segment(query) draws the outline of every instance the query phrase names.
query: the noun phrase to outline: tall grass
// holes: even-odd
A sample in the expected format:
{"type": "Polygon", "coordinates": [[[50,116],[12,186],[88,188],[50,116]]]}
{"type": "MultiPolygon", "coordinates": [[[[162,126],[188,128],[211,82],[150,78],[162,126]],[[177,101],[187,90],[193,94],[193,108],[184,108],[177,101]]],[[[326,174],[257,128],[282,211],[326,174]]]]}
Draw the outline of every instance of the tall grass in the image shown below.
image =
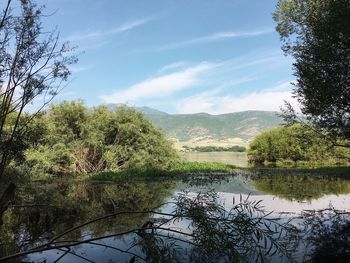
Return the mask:
{"type": "Polygon", "coordinates": [[[90,174],[89,177],[91,180],[110,181],[116,181],[126,179],[130,177],[137,177],[152,176],[156,177],[167,176],[174,176],[190,174],[197,174],[220,173],[226,173],[233,172],[235,166],[227,164],[211,162],[202,163],[198,162],[180,162],[173,165],[167,169],[162,169],[150,167],[143,167],[126,169],[114,171],[110,171],[98,172],[90,174]]]}

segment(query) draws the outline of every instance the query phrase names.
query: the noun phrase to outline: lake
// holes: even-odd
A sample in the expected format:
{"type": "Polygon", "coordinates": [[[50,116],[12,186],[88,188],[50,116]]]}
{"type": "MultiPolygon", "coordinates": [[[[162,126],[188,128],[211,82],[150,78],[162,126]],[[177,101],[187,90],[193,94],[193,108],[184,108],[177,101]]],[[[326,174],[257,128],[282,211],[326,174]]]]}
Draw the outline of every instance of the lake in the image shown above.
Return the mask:
{"type": "Polygon", "coordinates": [[[181,153],[181,154],[186,161],[193,162],[216,162],[234,165],[238,167],[247,167],[248,165],[248,161],[247,154],[244,152],[183,152],[185,153],[181,153]]]}
{"type": "MultiPolygon", "coordinates": [[[[46,251],[18,257],[9,262],[158,262],[151,259],[169,256],[178,259],[168,262],[192,262],[195,258],[203,260],[194,262],[226,262],[224,256],[213,258],[204,254],[214,249],[213,253],[218,250],[227,236],[222,232],[216,241],[207,238],[197,240],[201,246],[194,246],[190,235],[199,233],[198,237],[215,237],[207,234],[212,230],[207,224],[215,216],[219,227],[222,222],[226,230],[225,220],[233,215],[235,220],[233,224],[237,248],[236,254],[238,262],[245,261],[256,262],[256,255],[251,254],[261,246],[261,251],[267,250],[271,242],[262,240],[257,243],[249,236],[257,233],[247,231],[254,228],[252,217],[256,225],[264,221],[284,233],[284,225],[289,219],[293,219],[289,225],[303,230],[309,219],[304,213],[315,210],[334,211],[350,211],[350,177],[337,177],[291,173],[283,174],[244,170],[230,175],[201,175],[180,177],[176,179],[158,178],[137,178],[116,183],[94,183],[83,181],[70,181],[64,180],[53,183],[37,183],[19,188],[14,206],[5,213],[0,230],[0,255],[3,256],[37,247],[51,240],[51,247],[46,251]],[[78,228],[59,237],[65,231],[86,222],[118,211],[120,214],[95,221],[78,228]],[[171,216],[185,210],[191,213],[192,219],[186,218],[170,220],[171,216]],[[209,209],[210,218],[202,222],[199,216],[201,209],[209,209]],[[249,206],[252,204],[265,211],[266,218],[260,216],[261,212],[249,206]],[[147,232],[139,227],[146,223],[151,224],[147,232]],[[158,231],[153,229],[154,225],[161,226],[158,231]],[[245,213],[248,206],[252,211],[245,213]],[[203,223],[205,227],[195,227],[203,223]],[[214,200],[219,206],[213,206],[214,200]],[[206,205],[197,207],[199,203],[206,205]],[[108,237],[100,239],[103,235],[108,237]],[[197,222],[196,226],[191,224],[197,222]]],[[[291,255],[297,262],[303,262],[313,250],[304,243],[299,243],[294,245],[291,255]]],[[[269,262],[289,262],[290,258],[282,253],[281,257],[269,253],[269,262]]],[[[286,233],[277,240],[282,243],[293,237],[286,233]]],[[[268,235],[267,227],[263,226],[259,235],[268,235]]],[[[165,258],[158,261],[165,262],[165,258]]]]}

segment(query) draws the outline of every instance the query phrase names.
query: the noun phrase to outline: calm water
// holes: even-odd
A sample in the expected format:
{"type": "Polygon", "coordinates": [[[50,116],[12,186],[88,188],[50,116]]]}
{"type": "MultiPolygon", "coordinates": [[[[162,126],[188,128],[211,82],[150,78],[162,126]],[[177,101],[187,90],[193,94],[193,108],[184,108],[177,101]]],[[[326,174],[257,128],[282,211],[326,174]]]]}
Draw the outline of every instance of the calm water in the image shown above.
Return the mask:
{"type": "MultiPolygon", "coordinates": [[[[45,184],[41,183],[21,188],[17,196],[16,204],[40,204],[40,206],[34,206],[25,208],[15,207],[8,210],[4,216],[3,224],[0,228],[0,255],[4,256],[35,247],[47,241],[68,229],[95,218],[118,211],[141,211],[156,210],[160,212],[171,213],[176,208],[173,203],[174,198],[185,190],[189,195],[196,196],[196,194],[214,190],[219,197],[219,202],[229,210],[234,206],[234,200],[247,199],[251,201],[260,200],[266,211],[271,213],[270,218],[282,217],[282,219],[295,218],[296,225],[300,225],[302,221],[299,217],[304,210],[325,209],[332,207],[336,209],[350,211],[350,178],[337,178],[325,176],[291,175],[270,175],[244,172],[229,176],[199,176],[191,178],[180,178],[176,180],[137,180],[126,182],[103,184],[80,182],[68,182],[64,181],[53,184],[45,184]]],[[[68,251],[64,248],[37,253],[15,259],[11,262],[27,261],[32,262],[53,262],[63,256],[59,262],[129,262],[133,256],[124,251],[144,256],[145,252],[152,254],[149,249],[136,241],[141,238],[136,234],[121,235],[74,246],[68,251]]],[[[74,242],[126,231],[140,226],[151,217],[154,222],[162,222],[162,216],[155,216],[148,213],[122,215],[98,221],[76,230],[58,240],[74,242]]],[[[191,233],[188,219],[183,221],[167,223],[164,227],[191,233]]],[[[190,247],[180,242],[176,244],[187,250],[181,262],[188,262],[190,247]]],[[[296,261],[301,262],[306,251],[299,245],[299,252],[294,255],[296,261]]],[[[281,262],[281,258],[271,257],[270,262],[281,262]]]]}
{"type": "Polygon", "coordinates": [[[238,167],[247,167],[248,165],[247,153],[233,152],[186,152],[181,154],[183,155],[183,156],[186,161],[193,162],[216,162],[230,164],[234,165],[238,167]]]}

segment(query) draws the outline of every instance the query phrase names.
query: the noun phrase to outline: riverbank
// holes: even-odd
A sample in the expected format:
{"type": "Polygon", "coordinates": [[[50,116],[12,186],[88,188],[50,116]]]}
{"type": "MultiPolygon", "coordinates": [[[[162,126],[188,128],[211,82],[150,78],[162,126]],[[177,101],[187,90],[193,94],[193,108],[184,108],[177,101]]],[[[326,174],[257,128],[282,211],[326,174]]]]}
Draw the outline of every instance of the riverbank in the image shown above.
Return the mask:
{"type": "Polygon", "coordinates": [[[206,174],[225,173],[230,174],[239,169],[234,165],[212,162],[183,162],[172,165],[169,169],[161,169],[157,168],[145,167],[126,169],[115,171],[98,172],[88,175],[89,180],[104,181],[116,181],[133,177],[143,177],[147,176],[158,177],[173,177],[190,174],[206,174]]]}
{"type": "MultiPolygon", "coordinates": [[[[322,175],[338,177],[346,177],[350,178],[350,166],[334,167],[305,168],[303,167],[284,168],[276,167],[272,168],[264,167],[241,167],[229,164],[214,162],[181,162],[172,165],[168,169],[164,169],[148,167],[143,167],[123,169],[112,171],[104,171],[87,174],[81,174],[74,176],[69,176],[69,179],[95,181],[112,181],[129,180],[135,178],[155,178],[159,177],[176,178],[180,176],[191,175],[226,175],[245,172],[254,174],[258,176],[281,175],[303,175],[307,176],[318,175],[322,175]]],[[[25,184],[33,181],[52,182],[65,178],[60,176],[49,176],[32,178],[13,172],[11,177],[0,183],[6,186],[9,182],[13,182],[16,184],[25,184]]]]}
{"type": "Polygon", "coordinates": [[[178,163],[172,166],[168,169],[148,168],[136,168],[113,171],[99,172],[88,175],[88,180],[99,181],[117,181],[137,177],[175,177],[187,175],[194,175],[199,174],[201,175],[230,174],[242,172],[247,172],[263,176],[268,175],[284,174],[285,175],[320,175],[348,177],[350,178],[350,167],[332,167],[310,168],[247,168],[237,167],[233,165],[211,162],[207,162],[203,163],[199,162],[185,162],[181,163],[178,163]]]}

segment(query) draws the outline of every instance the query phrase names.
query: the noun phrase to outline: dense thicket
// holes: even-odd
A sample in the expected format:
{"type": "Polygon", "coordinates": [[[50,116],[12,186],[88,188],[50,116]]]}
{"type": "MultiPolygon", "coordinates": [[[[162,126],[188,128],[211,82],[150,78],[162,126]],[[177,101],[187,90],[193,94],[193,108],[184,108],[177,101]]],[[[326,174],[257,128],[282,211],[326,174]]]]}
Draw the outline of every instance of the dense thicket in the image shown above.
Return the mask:
{"type": "Polygon", "coordinates": [[[284,126],[280,126],[265,132],[256,137],[250,144],[250,148],[248,152],[248,156],[250,163],[257,165],[271,163],[284,166],[285,165],[309,165],[313,166],[330,165],[348,164],[350,160],[350,153],[349,149],[341,147],[334,147],[331,141],[326,141],[324,136],[317,133],[313,130],[299,124],[294,124],[296,125],[286,127],[284,126]]]}
{"type": "Polygon", "coordinates": [[[54,105],[44,114],[36,118],[30,125],[28,129],[34,135],[26,141],[27,148],[17,159],[22,158],[25,167],[30,168],[31,174],[38,176],[45,174],[60,175],[65,175],[107,170],[115,170],[124,167],[156,167],[163,168],[169,166],[177,157],[176,153],[171,144],[157,128],[140,113],[130,108],[124,107],[119,107],[113,111],[104,106],[89,109],[81,101],[73,101],[54,105]]]}

